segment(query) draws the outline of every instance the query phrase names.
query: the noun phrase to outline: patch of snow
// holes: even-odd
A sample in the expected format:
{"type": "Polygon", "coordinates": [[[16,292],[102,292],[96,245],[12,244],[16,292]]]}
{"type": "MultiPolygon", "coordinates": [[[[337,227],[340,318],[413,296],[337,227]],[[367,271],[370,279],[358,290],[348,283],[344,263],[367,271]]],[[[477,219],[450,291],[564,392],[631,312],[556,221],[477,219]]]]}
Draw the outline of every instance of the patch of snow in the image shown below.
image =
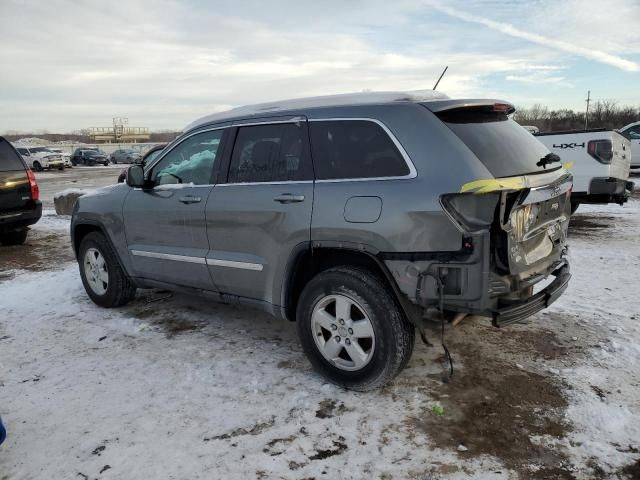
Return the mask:
{"type": "Polygon", "coordinates": [[[59,198],[65,196],[72,194],[83,195],[91,193],[95,191],[96,190],[90,190],[75,188],[68,188],[54,194],[54,200],[59,198]]]}

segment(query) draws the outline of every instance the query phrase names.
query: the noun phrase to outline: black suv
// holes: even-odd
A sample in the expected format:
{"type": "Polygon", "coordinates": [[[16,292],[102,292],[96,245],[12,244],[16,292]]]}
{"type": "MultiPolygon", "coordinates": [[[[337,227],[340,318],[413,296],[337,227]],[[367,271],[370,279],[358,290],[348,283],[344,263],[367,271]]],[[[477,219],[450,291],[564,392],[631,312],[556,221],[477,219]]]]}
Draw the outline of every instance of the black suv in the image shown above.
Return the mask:
{"type": "Polygon", "coordinates": [[[77,148],[71,156],[71,161],[74,167],[79,164],[83,165],[92,166],[97,164],[101,164],[105,166],[109,165],[109,160],[107,156],[103,152],[96,148],[77,148]]]}
{"type": "Polygon", "coordinates": [[[24,243],[26,239],[29,225],[35,224],[41,217],[42,211],[42,205],[39,199],[39,189],[33,172],[29,169],[13,146],[4,138],[0,136],[0,243],[4,245],[16,245],[24,243]]]}

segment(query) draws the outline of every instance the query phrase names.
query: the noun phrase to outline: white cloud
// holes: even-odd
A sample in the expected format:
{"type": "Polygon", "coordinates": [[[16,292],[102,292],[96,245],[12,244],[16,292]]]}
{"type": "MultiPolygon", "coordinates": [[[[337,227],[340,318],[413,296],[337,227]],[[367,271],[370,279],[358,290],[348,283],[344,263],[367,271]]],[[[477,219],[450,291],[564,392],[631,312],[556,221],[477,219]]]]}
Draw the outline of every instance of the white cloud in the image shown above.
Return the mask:
{"type": "MultiPolygon", "coordinates": [[[[556,36],[545,36],[518,28],[508,23],[499,22],[488,18],[457,9],[451,8],[436,2],[427,1],[427,3],[434,8],[446,14],[458,19],[468,22],[475,23],[504,34],[574,55],[610,65],[625,71],[633,72],[640,71],[640,64],[626,59],[618,55],[613,54],[597,49],[584,47],[570,42],[557,39],[556,36]]],[[[607,25],[607,30],[615,28],[615,20],[612,15],[610,25],[607,25]]]]}
{"type": "Polygon", "coordinates": [[[25,1],[1,0],[0,5],[0,65],[4,66],[0,80],[0,131],[36,129],[63,131],[109,124],[112,116],[129,116],[131,124],[155,128],[181,128],[199,116],[243,104],[303,96],[370,90],[430,89],[445,65],[450,67],[439,88],[453,96],[497,96],[503,98],[543,98],[542,84],[557,90],[572,86],[562,78],[574,78],[559,64],[565,53],[533,43],[524,46],[505,40],[504,35],[489,28],[461,28],[458,21],[444,22],[420,1],[401,0],[391,3],[382,0],[343,2],[336,0],[312,3],[289,0],[273,0],[267,9],[261,1],[238,0],[232,4],[221,3],[138,0],[106,3],[90,0],[25,1]]]}

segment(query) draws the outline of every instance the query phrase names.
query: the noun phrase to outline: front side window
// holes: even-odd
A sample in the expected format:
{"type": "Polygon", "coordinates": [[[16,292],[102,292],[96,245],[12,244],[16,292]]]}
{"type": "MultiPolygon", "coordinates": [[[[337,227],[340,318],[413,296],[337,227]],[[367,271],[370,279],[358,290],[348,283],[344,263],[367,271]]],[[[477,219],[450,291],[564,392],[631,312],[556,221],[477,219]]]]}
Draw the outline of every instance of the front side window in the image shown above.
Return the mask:
{"type": "Polygon", "coordinates": [[[313,178],[309,155],[305,128],[303,123],[283,123],[275,124],[240,127],[238,131],[230,165],[228,183],[234,183],[296,181],[309,180],[313,178]]]}
{"type": "Polygon", "coordinates": [[[364,120],[310,121],[311,142],[316,175],[316,179],[347,179],[393,177],[403,177],[409,174],[410,170],[402,155],[389,136],[381,126],[373,122],[364,120]]]}
{"type": "Polygon", "coordinates": [[[211,184],[215,162],[219,152],[219,147],[224,130],[216,130],[200,133],[188,138],[174,148],[153,168],[151,178],[156,185],[175,184],[187,184],[204,185],[211,184]]]}

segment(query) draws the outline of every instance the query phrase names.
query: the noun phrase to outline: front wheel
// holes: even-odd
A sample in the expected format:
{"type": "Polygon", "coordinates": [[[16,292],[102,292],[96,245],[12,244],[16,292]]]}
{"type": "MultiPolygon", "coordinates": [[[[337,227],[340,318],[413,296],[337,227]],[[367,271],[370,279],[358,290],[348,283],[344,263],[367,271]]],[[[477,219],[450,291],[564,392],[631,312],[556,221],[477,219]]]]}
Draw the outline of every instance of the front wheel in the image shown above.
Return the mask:
{"type": "Polygon", "coordinates": [[[344,266],[330,269],[319,274],[306,285],[299,300],[296,318],[300,340],[304,350],[315,369],[333,383],[355,390],[365,391],[383,386],[392,380],[404,367],[411,356],[415,340],[415,328],[407,321],[386,285],[374,272],[360,268],[344,266]]]}
{"type": "Polygon", "coordinates": [[[136,288],[123,271],[117,259],[115,254],[105,236],[99,232],[91,232],[84,237],[81,243],[78,258],[81,277],[85,290],[94,303],[100,306],[109,308],[123,305],[130,301],[135,295],[136,288]]]}

